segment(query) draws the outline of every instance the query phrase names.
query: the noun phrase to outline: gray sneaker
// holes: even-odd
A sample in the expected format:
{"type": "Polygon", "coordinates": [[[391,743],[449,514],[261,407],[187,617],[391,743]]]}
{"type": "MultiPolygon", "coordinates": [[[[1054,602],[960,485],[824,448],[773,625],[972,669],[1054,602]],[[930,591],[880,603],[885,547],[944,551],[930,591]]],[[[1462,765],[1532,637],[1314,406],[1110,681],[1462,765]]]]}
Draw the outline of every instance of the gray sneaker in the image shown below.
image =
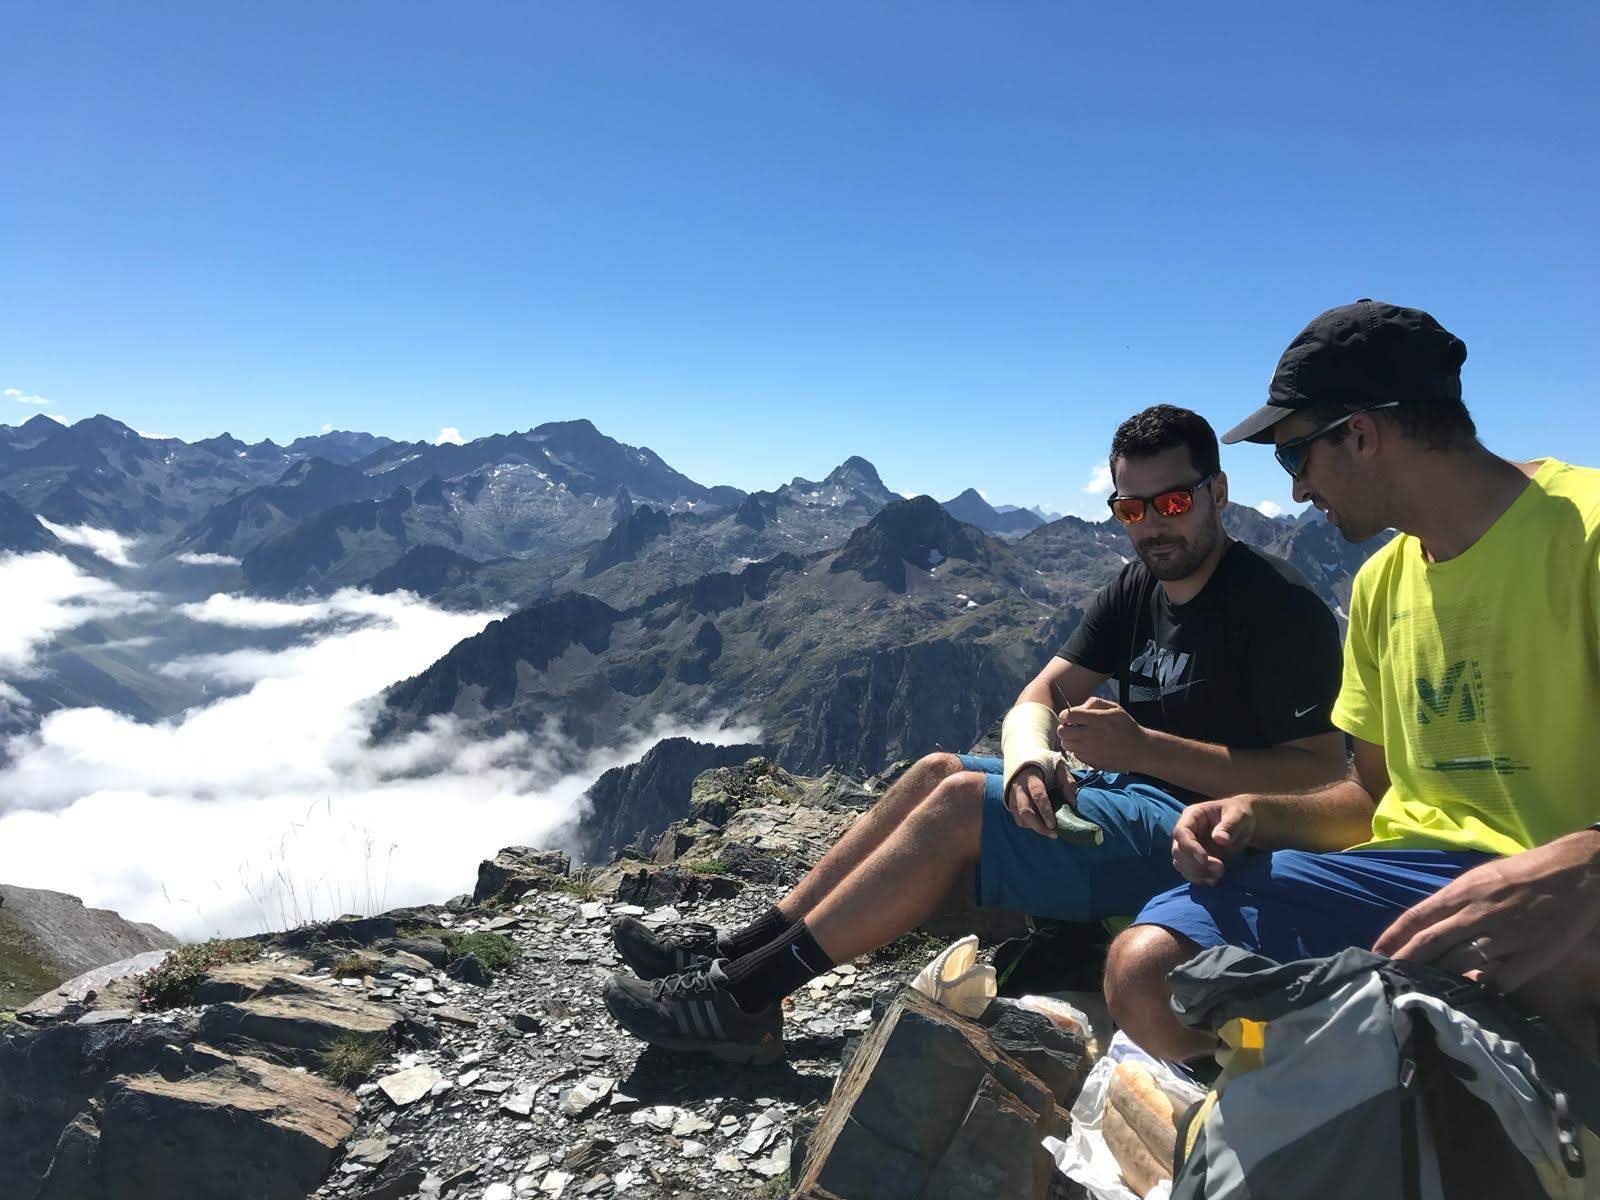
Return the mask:
{"type": "Polygon", "coordinates": [[[745,1013],[730,994],[720,959],[705,966],[649,982],[614,974],[603,993],[607,1009],[620,1026],[641,1040],[667,1049],[709,1055],[725,1061],[761,1065],[775,1063],[784,1057],[783,1022],[780,1002],[754,1013],[745,1013]]]}
{"type": "Polygon", "coordinates": [[[612,935],[618,954],[640,980],[654,980],[707,965],[714,958],[727,956],[718,946],[718,931],[711,925],[685,921],[672,922],[653,929],[637,919],[625,917],[613,924],[612,935]]]}

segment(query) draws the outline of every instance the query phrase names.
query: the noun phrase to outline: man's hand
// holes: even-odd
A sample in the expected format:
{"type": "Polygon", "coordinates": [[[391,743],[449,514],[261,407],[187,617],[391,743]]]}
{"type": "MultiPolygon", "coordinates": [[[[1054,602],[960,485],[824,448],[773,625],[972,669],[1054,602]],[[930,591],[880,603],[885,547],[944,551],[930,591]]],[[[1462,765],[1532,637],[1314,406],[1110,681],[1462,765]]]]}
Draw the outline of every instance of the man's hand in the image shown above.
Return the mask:
{"type": "Polygon", "coordinates": [[[1119,705],[1099,697],[1090,697],[1083,704],[1063,710],[1058,714],[1057,738],[1060,749],[1071,752],[1087,766],[1110,771],[1138,771],[1144,759],[1147,737],[1146,731],[1119,705]]]}
{"type": "Polygon", "coordinates": [[[1472,973],[1504,993],[1515,992],[1546,974],[1559,973],[1567,959],[1600,932],[1600,833],[1590,831],[1567,836],[1541,847],[1498,859],[1471,869],[1403,914],[1374,942],[1373,951],[1398,959],[1437,964],[1446,969],[1472,973]]]}
{"type": "Polygon", "coordinates": [[[1236,796],[1192,804],[1185,808],[1174,827],[1171,854],[1174,868],[1190,883],[1209,886],[1217,884],[1226,872],[1225,859],[1239,853],[1249,845],[1255,830],[1255,819],[1252,798],[1248,796],[1236,796]]]}
{"type": "MultiPolygon", "coordinates": [[[[1004,798],[1005,806],[1019,826],[1052,839],[1058,837],[1054,817],[1054,809],[1050,801],[1044,771],[1036,766],[1025,766],[1018,771],[1011,783],[1004,798]]],[[[1067,804],[1075,802],[1076,784],[1067,767],[1063,764],[1057,767],[1056,775],[1067,804]]]]}

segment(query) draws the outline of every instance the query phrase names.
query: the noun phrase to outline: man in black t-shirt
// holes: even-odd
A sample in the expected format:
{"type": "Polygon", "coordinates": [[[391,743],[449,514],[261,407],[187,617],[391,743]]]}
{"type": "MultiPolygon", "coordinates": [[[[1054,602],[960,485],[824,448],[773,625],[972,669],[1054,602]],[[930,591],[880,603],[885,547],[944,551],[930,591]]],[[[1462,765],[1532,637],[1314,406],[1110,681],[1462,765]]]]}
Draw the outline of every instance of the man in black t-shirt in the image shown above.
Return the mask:
{"type": "Polygon", "coordinates": [[[1342,670],[1334,616],[1290,564],[1228,539],[1221,525],[1227,487],[1213,430],[1193,412],[1162,404],[1120,425],[1112,443],[1113,509],[1139,557],[1097,596],[1067,644],[1025,688],[1004,723],[1001,760],[933,753],[909,769],[794,889],[753,923],[733,932],[685,923],[653,930],[626,918],[613,929],[617,949],[639,977],[615,975],[606,988],[606,1004],[617,1022],[648,1042],[737,1061],[770,1061],[782,1054],[781,999],[806,981],[910,931],[931,914],[966,870],[975,869],[977,903],[1078,921],[1134,914],[1150,897],[1181,882],[1171,863],[1171,831],[1186,802],[1202,796],[1305,790],[1331,781],[1346,771],[1343,741],[1329,721],[1342,670]],[[1055,803],[1068,804],[1098,829],[1099,842],[1059,837],[1055,803]],[[1070,751],[1091,770],[1071,772],[1061,751],[1070,751]],[[1116,701],[1095,695],[1111,680],[1116,701]]]}

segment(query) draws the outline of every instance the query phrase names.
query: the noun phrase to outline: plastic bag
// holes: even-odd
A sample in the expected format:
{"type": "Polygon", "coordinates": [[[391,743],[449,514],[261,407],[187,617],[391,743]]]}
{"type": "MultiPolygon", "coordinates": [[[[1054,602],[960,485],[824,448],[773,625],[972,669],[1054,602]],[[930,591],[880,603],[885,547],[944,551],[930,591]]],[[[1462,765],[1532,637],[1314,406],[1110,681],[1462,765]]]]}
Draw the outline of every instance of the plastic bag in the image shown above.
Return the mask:
{"type": "Polygon", "coordinates": [[[1164,1061],[1150,1056],[1119,1031],[1089,1074],[1071,1112],[1072,1128],[1066,1140],[1047,1138],[1043,1144],[1063,1173],[1084,1187],[1094,1200],[1168,1200],[1172,1183],[1163,1180],[1141,1197],[1124,1183],[1120,1167],[1103,1137],[1101,1126],[1112,1075],[1118,1062],[1137,1062],[1146,1066],[1180,1113],[1205,1096],[1204,1091],[1164,1061]]]}
{"type": "Polygon", "coordinates": [[[972,1019],[980,1017],[997,993],[995,970],[991,964],[976,962],[978,940],[975,935],[968,935],[943,950],[919,972],[912,984],[914,988],[957,1014],[972,1019]]]}

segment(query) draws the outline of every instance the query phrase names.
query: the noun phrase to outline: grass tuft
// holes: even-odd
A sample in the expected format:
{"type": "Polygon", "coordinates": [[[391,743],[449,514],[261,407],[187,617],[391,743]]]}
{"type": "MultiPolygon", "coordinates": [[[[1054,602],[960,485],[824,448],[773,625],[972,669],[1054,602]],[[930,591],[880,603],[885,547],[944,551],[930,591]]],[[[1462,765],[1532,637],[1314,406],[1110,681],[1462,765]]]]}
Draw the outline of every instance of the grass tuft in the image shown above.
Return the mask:
{"type": "Polygon", "coordinates": [[[443,940],[453,960],[472,955],[484,966],[492,972],[509,966],[516,962],[521,952],[512,939],[500,934],[485,932],[466,934],[446,934],[443,940]]]}
{"type": "Polygon", "coordinates": [[[327,1079],[351,1089],[365,1080],[385,1055],[387,1047],[383,1039],[351,1035],[339,1039],[320,1052],[317,1057],[319,1070],[327,1079]]]}
{"type": "Polygon", "coordinates": [[[726,865],[722,860],[713,858],[708,860],[677,864],[685,871],[699,875],[718,875],[726,873],[726,865]]]}
{"type": "Polygon", "coordinates": [[[352,954],[334,962],[329,970],[337,978],[360,977],[376,974],[380,969],[380,963],[370,956],[362,954],[352,954]]]}

